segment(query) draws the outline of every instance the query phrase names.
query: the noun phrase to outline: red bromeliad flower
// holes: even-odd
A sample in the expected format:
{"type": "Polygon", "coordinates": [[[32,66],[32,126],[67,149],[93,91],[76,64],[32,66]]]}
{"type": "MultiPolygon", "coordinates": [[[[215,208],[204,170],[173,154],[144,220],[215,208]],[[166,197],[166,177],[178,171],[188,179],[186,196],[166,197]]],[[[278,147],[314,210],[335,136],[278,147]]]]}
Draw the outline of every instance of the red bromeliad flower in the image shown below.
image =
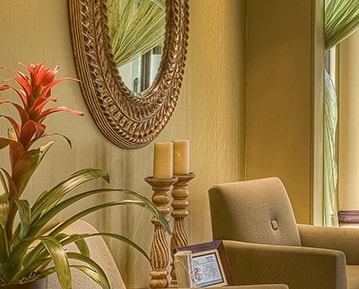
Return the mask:
{"type": "Polygon", "coordinates": [[[66,107],[55,107],[44,109],[49,102],[57,102],[56,98],[51,97],[51,89],[60,82],[66,79],[76,80],[72,78],[62,78],[55,80],[59,67],[51,68],[46,68],[43,63],[36,65],[23,65],[29,74],[25,74],[12,68],[4,68],[14,72],[18,75],[13,78],[6,79],[4,84],[0,87],[0,91],[10,89],[16,92],[21,99],[22,105],[8,100],[0,100],[0,104],[9,103],[16,109],[20,118],[20,122],[11,116],[0,114],[0,117],[6,118],[10,123],[12,128],[9,129],[8,137],[0,137],[0,149],[9,146],[9,154],[11,162],[11,174],[1,168],[2,173],[8,181],[8,197],[17,200],[21,195],[29,179],[41,161],[44,155],[52,144],[52,142],[37,149],[30,149],[34,142],[44,137],[56,134],[46,132],[46,125],[43,123],[47,116],[53,113],[61,111],[70,112],[77,115],[83,115],[81,111],[76,111],[66,107]],[[7,83],[11,81],[16,81],[17,87],[7,83]]]}
{"type": "MultiPolygon", "coordinates": [[[[74,113],[78,115],[83,115],[83,113],[64,107],[55,107],[44,110],[45,105],[51,101],[56,103],[57,98],[51,98],[51,89],[58,83],[66,79],[76,80],[72,78],[63,78],[55,80],[55,77],[60,67],[50,68],[44,67],[44,63],[37,65],[24,65],[30,75],[28,76],[20,71],[17,71],[11,68],[6,68],[17,73],[17,77],[7,79],[6,82],[13,80],[17,82],[22,88],[18,88],[10,85],[1,85],[0,90],[12,89],[20,96],[23,106],[23,107],[15,103],[11,103],[17,110],[21,118],[21,123],[8,116],[1,115],[10,121],[16,134],[17,141],[21,143],[26,151],[30,147],[33,142],[42,137],[47,135],[45,133],[46,126],[42,123],[49,114],[60,111],[66,111],[74,113]]],[[[10,101],[7,100],[0,100],[0,104],[10,101]]]]}

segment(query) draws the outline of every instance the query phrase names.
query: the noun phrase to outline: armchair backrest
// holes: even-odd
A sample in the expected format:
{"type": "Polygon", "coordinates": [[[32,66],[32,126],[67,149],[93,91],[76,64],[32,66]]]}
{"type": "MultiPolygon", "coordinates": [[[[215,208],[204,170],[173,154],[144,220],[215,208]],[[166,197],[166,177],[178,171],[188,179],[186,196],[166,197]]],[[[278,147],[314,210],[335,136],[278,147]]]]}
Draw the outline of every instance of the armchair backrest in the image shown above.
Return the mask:
{"type": "MultiPolygon", "coordinates": [[[[112,289],[126,289],[125,285],[119,271],[114,258],[111,253],[110,250],[105,241],[101,236],[95,236],[86,240],[93,260],[101,266],[108,278],[112,289]]],[[[78,270],[73,268],[71,269],[73,289],[99,289],[102,288],[87,276],[78,270]]],[[[87,222],[82,220],[78,220],[67,228],[66,227],[65,233],[69,234],[84,233],[98,233],[97,229],[87,222]]],[[[49,288],[54,289],[60,289],[61,285],[58,281],[56,274],[51,274],[48,279],[49,283],[49,288]]],[[[66,248],[70,251],[78,251],[77,247],[73,244],[71,244],[66,248]]],[[[73,260],[70,260],[71,264],[77,263],[73,260]]]]}
{"type": "Polygon", "coordinates": [[[219,239],[236,240],[245,242],[276,245],[287,245],[300,246],[300,239],[295,218],[291,204],[285,188],[279,178],[268,178],[219,184],[212,186],[209,190],[209,197],[212,227],[213,239],[219,239]]]}

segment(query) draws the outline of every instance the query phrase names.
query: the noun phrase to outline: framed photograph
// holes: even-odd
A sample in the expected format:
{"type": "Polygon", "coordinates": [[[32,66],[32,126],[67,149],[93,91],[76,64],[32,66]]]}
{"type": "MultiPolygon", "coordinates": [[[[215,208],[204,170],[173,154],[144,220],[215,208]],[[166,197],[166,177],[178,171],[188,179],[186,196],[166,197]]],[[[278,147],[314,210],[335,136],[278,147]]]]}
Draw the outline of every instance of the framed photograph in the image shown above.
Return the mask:
{"type": "Polygon", "coordinates": [[[216,241],[192,245],[184,247],[178,248],[177,251],[191,251],[192,260],[192,272],[194,280],[196,287],[212,287],[228,285],[232,285],[233,283],[231,271],[228,261],[227,256],[224,250],[223,244],[221,240],[216,240],[216,241]]]}

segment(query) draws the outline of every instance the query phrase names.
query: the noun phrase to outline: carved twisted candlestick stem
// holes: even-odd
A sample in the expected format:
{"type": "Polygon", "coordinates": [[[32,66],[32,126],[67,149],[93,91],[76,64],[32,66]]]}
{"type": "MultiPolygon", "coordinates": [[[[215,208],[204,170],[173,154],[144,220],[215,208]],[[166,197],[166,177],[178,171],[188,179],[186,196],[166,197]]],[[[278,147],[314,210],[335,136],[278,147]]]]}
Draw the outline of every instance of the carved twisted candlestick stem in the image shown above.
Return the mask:
{"type": "MultiPolygon", "coordinates": [[[[165,230],[157,218],[153,217],[151,221],[154,225],[154,234],[150,254],[150,258],[152,270],[150,274],[151,278],[150,283],[149,281],[150,288],[168,288],[168,280],[167,278],[168,274],[167,267],[169,263],[169,249],[165,230]]],[[[169,193],[172,189],[172,185],[177,181],[177,176],[170,179],[159,179],[151,177],[148,177],[144,180],[151,185],[153,192],[152,200],[159,212],[160,212],[166,217],[167,221],[170,210],[169,205],[170,200],[169,193]]]]}
{"type": "Polygon", "coordinates": [[[176,248],[183,247],[188,245],[188,237],[187,232],[185,226],[184,218],[188,216],[187,208],[189,204],[187,199],[189,195],[189,183],[195,176],[194,173],[175,175],[179,180],[173,185],[172,193],[171,193],[173,200],[171,204],[173,209],[170,215],[174,218],[173,231],[170,245],[171,251],[171,257],[172,257],[170,274],[171,278],[171,284],[174,288],[177,284],[176,274],[174,266],[174,252],[176,248]]]}

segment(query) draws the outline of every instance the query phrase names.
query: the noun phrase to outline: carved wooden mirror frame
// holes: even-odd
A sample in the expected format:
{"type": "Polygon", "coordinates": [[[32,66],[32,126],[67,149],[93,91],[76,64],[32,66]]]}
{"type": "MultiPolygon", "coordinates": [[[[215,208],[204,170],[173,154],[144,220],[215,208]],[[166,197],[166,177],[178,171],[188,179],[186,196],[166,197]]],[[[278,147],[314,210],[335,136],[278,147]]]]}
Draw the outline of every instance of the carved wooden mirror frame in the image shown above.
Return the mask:
{"type": "Polygon", "coordinates": [[[187,48],[189,25],[189,13],[188,0],[166,0],[166,27],[164,48],[159,69],[156,77],[151,87],[143,93],[141,97],[136,96],[123,82],[114,61],[111,47],[107,22],[107,0],[68,0],[72,38],[76,66],[83,95],[88,108],[98,128],[107,139],[121,148],[132,149],[144,147],[154,140],[166,125],[174,110],[177,102],[183,77],[187,48]]]}

